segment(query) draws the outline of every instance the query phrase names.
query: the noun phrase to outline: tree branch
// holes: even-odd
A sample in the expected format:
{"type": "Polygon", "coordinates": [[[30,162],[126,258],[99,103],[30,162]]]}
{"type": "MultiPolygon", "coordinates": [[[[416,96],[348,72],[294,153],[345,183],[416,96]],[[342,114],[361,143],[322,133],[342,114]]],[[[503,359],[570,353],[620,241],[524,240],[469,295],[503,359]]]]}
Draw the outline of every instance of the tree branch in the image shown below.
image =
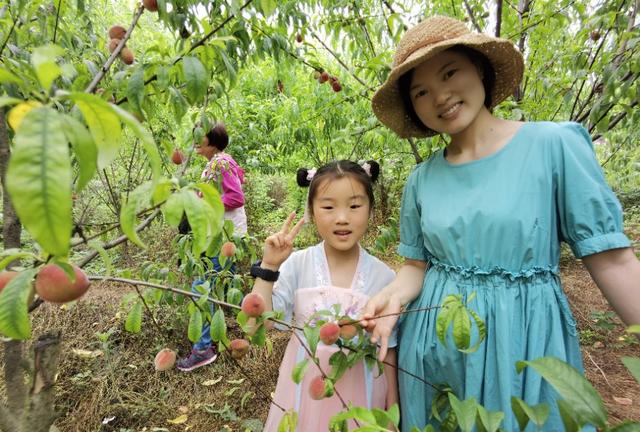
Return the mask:
{"type": "Polygon", "coordinates": [[[464,5],[468,16],[477,32],[482,34],[482,30],[476,20],[472,9],[469,4],[467,0],[464,0],[464,5]]]}
{"type": "Polygon", "coordinates": [[[23,355],[22,357],[23,342],[16,340],[9,340],[3,343],[4,349],[4,376],[7,401],[7,407],[12,415],[13,419],[21,419],[25,404],[27,393],[23,368],[23,355]]]}
{"type": "Polygon", "coordinates": [[[144,6],[140,4],[129,27],[126,32],[125,35],[97,74],[85,90],[86,93],[93,93],[97,86],[118,56],[125,45],[144,10],[144,6]]]}
{"type": "Polygon", "coordinates": [[[330,48],[317,36],[315,32],[311,31],[311,35],[333,56],[344,69],[356,79],[359,83],[370,91],[375,90],[369,87],[367,83],[366,83],[355,74],[350,69],[340,58],[334,51],[330,48]]]}
{"type": "Polygon", "coordinates": [[[496,22],[495,33],[495,37],[500,37],[501,33],[502,14],[503,4],[502,0],[496,0],[496,22]]]}
{"type": "Polygon", "coordinates": [[[0,430],[3,432],[20,432],[23,430],[14,418],[11,412],[4,405],[0,404],[0,430]]]}

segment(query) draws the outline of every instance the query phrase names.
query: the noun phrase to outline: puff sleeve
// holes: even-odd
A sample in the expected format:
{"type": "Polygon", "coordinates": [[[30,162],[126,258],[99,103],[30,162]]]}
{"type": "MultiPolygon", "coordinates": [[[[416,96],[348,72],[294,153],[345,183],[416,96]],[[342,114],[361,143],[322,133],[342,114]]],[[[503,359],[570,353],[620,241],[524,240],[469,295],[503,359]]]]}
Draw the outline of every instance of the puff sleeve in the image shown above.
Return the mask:
{"type": "Polygon", "coordinates": [[[579,123],[560,123],[559,143],[554,148],[554,176],[560,239],[568,243],[576,257],[580,258],[589,255],[612,249],[630,247],[630,241],[623,232],[622,211],[620,203],[606,182],[601,168],[596,158],[589,134],[579,123]]]}
{"type": "MultiPolygon", "coordinates": [[[[296,266],[294,263],[295,259],[295,254],[287,259],[280,267],[280,275],[277,282],[274,285],[272,293],[272,303],[274,311],[280,311],[284,312],[283,322],[292,323],[294,295],[295,295],[295,289],[297,285],[296,266]]],[[[285,329],[280,325],[276,324],[276,328],[285,329]]]]}
{"type": "Polygon", "coordinates": [[[420,167],[423,165],[419,165],[410,175],[408,179],[403,192],[400,216],[400,243],[397,250],[398,254],[406,258],[424,261],[428,260],[427,252],[424,246],[421,224],[421,215],[422,209],[418,200],[418,190],[420,175],[420,167]]]}

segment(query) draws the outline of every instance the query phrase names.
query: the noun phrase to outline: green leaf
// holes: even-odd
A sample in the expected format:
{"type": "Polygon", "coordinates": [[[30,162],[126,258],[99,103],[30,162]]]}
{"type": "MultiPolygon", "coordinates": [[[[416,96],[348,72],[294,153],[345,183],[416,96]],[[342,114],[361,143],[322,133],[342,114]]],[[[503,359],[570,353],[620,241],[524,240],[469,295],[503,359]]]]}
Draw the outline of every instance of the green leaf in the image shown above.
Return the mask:
{"type": "Polygon", "coordinates": [[[293,380],[295,384],[300,384],[309,365],[309,358],[307,358],[296,364],[292,372],[292,380],[293,380]]]}
{"type": "Polygon", "coordinates": [[[9,282],[0,293],[0,332],[6,336],[18,340],[22,340],[29,339],[31,335],[31,325],[28,312],[28,302],[32,288],[32,281],[37,271],[36,269],[26,270],[21,272],[12,279],[9,282]]]}
{"type": "Polygon", "coordinates": [[[44,89],[48,92],[54,80],[58,78],[62,74],[62,70],[56,62],[56,58],[64,54],[64,50],[60,47],[56,45],[51,44],[35,48],[31,56],[31,62],[35,70],[37,78],[44,89]]]}
{"type": "Polygon", "coordinates": [[[125,330],[134,333],[138,333],[141,331],[143,306],[141,302],[137,301],[130,310],[125,322],[125,330]]]}
{"type": "Polygon", "coordinates": [[[545,423],[548,417],[550,410],[549,406],[544,403],[538,404],[534,406],[530,406],[524,401],[516,397],[511,397],[511,403],[513,412],[515,413],[522,431],[529,421],[531,421],[535,424],[540,427],[545,423]]]}
{"type": "Polygon", "coordinates": [[[183,199],[184,208],[190,225],[192,230],[193,239],[192,246],[192,252],[194,256],[199,256],[202,252],[206,250],[208,244],[207,239],[208,229],[209,225],[204,207],[203,201],[197,197],[193,190],[187,189],[182,189],[181,192],[183,199]]]}
{"type": "Polygon", "coordinates": [[[112,261],[108,253],[104,248],[101,242],[96,240],[92,240],[88,242],[88,246],[93,249],[97,251],[103,261],[106,269],[105,276],[110,276],[113,270],[112,261]]]}
{"type": "Polygon", "coordinates": [[[560,395],[571,407],[576,419],[581,426],[585,424],[592,424],[598,427],[602,428],[606,427],[607,417],[607,413],[601,398],[593,387],[580,372],[566,363],[556,358],[550,357],[543,357],[530,361],[521,361],[516,363],[517,369],[520,373],[525,366],[531,366],[551,384],[560,395]]]}
{"type": "MultiPolygon", "coordinates": [[[[5,96],[0,96],[0,108],[11,105],[15,105],[19,103],[23,102],[23,100],[16,98],[5,96]]],[[[0,69],[0,83],[2,82],[2,78],[1,75],[2,69],[0,69]]]]}
{"type": "Polygon", "coordinates": [[[224,206],[222,202],[221,197],[217,189],[210,184],[204,183],[197,183],[196,186],[200,191],[205,202],[211,208],[208,211],[209,229],[208,234],[210,237],[215,236],[220,232],[221,228],[225,222],[224,217],[224,206]]]}
{"type": "Polygon", "coordinates": [[[137,220],[137,213],[146,207],[150,204],[152,183],[148,182],[142,184],[129,194],[128,198],[121,209],[120,218],[120,223],[123,233],[134,243],[145,249],[145,245],[139,237],[136,230],[137,220]]]}
{"type": "Polygon", "coordinates": [[[636,422],[626,421],[617,425],[611,429],[609,429],[609,432],[638,432],[640,429],[640,422],[636,422]]]}
{"type": "Polygon", "coordinates": [[[225,340],[227,339],[226,332],[227,328],[224,316],[224,313],[220,307],[218,307],[212,318],[210,328],[210,334],[213,341],[217,342],[225,340]]]}
{"type": "Polygon", "coordinates": [[[16,248],[11,249],[6,249],[0,253],[0,257],[4,257],[0,261],[0,271],[3,270],[10,264],[14,261],[25,258],[29,258],[34,260],[39,258],[32,253],[28,252],[24,252],[16,248]]]}
{"type": "Polygon", "coordinates": [[[183,57],[182,63],[184,76],[186,83],[186,87],[187,97],[190,103],[194,104],[202,99],[206,93],[208,82],[208,76],[205,68],[198,58],[191,56],[183,57]]]}
{"type": "Polygon", "coordinates": [[[169,197],[166,201],[161,208],[165,219],[168,224],[173,227],[178,227],[184,212],[183,199],[182,194],[179,192],[171,195],[169,197]]]}
{"type": "Polygon", "coordinates": [[[502,422],[504,417],[504,413],[499,411],[493,412],[488,410],[481,405],[477,405],[477,410],[478,414],[477,423],[479,430],[485,432],[496,432],[499,428],[502,422]]]}
{"type": "Polygon", "coordinates": [[[348,368],[348,362],[347,357],[343,351],[337,351],[331,355],[329,359],[329,363],[332,368],[328,376],[332,380],[337,382],[340,378],[346,371],[348,368]]]}
{"type": "Polygon", "coordinates": [[[127,99],[130,105],[136,113],[142,113],[142,105],[144,100],[145,94],[144,75],[144,71],[143,67],[137,67],[135,71],[131,75],[128,81],[127,88],[127,99]]]}
{"type": "Polygon", "coordinates": [[[265,17],[267,17],[271,15],[275,10],[277,6],[277,2],[274,0],[260,0],[260,5],[263,13],[265,17]]]}
{"type": "Polygon", "coordinates": [[[21,84],[22,80],[20,79],[12,73],[3,68],[0,67],[0,84],[11,83],[17,84],[21,84]]]}
{"type": "Polygon", "coordinates": [[[462,432],[471,432],[474,426],[478,404],[474,397],[467,400],[461,401],[452,393],[448,394],[450,403],[458,421],[458,425],[462,432]]]}
{"type": "Polygon", "coordinates": [[[475,344],[471,347],[467,349],[460,349],[461,352],[468,354],[475,352],[479,347],[486,337],[486,326],[484,322],[478,314],[474,311],[468,308],[467,311],[473,318],[476,325],[478,329],[478,339],[475,344]]]}
{"type": "Polygon", "coordinates": [[[458,349],[464,349],[468,348],[470,344],[471,330],[470,320],[465,307],[459,307],[456,312],[453,319],[453,335],[455,344],[458,349]]]}
{"type": "Polygon", "coordinates": [[[305,326],[303,329],[304,335],[308,344],[309,350],[314,357],[316,352],[317,346],[319,339],[319,327],[313,327],[305,326]]]}
{"type": "Polygon", "coordinates": [[[563,422],[565,432],[579,432],[581,428],[573,415],[573,410],[571,406],[567,402],[563,400],[558,400],[557,402],[559,410],[560,415],[563,422]]]}
{"type": "Polygon", "coordinates": [[[640,334],[640,324],[635,324],[637,325],[632,325],[628,327],[626,331],[629,333],[636,333],[640,334]]]}
{"type": "Polygon", "coordinates": [[[112,105],[111,105],[96,95],[83,93],[73,93],[69,96],[76,104],[82,113],[93,137],[96,146],[98,150],[98,168],[103,169],[107,166],[114,160],[118,153],[121,142],[121,126],[120,121],[112,105]]]}
{"type": "Polygon", "coordinates": [[[624,364],[636,380],[640,384],[640,358],[634,357],[622,357],[621,359],[624,364]]]}
{"type": "Polygon", "coordinates": [[[82,123],[73,117],[66,115],[60,115],[65,127],[64,131],[67,138],[72,145],[79,167],[79,174],[76,186],[76,191],[81,192],[96,172],[97,166],[97,149],[90,133],[82,123]]]}
{"type": "Polygon", "coordinates": [[[30,110],[23,120],[14,140],[14,146],[9,163],[6,179],[6,185],[16,211],[23,225],[47,253],[56,256],[66,256],[69,250],[72,224],[71,213],[72,208],[71,195],[71,167],[68,146],[60,116],[54,109],[42,107],[30,110]]]}
{"type": "Polygon", "coordinates": [[[140,141],[148,157],[149,164],[152,172],[152,181],[155,183],[160,176],[161,170],[161,158],[158,149],[151,133],[132,115],[128,112],[115,105],[109,105],[123,123],[130,128],[133,133],[140,141]]]}
{"type": "Polygon", "coordinates": [[[188,337],[190,341],[194,343],[198,341],[202,334],[203,321],[202,314],[200,309],[196,309],[191,313],[188,328],[188,337]]]}

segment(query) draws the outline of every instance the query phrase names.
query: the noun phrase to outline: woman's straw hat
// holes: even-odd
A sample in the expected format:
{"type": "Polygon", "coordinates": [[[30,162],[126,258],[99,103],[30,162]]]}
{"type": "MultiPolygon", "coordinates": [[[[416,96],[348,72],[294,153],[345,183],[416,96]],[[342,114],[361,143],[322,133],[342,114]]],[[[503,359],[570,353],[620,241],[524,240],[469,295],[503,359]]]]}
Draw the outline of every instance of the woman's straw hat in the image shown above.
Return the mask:
{"type": "Polygon", "coordinates": [[[442,16],[434,16],[423,21],[407,31],[400,41],[395,54],[391,71],[385,83],[377,90],[372,99],[373,110],[378,119],[403,138],[416,137],[428,137],[438,134],[435,131],[421,127],[415,123],[406,111],[398,85],[398,79],[408,71],[440,52],[457,45],[466,46],[483,54],[493,67],[495,74],[495,83],[491,91],[492,108],[514,93],[522,78],[524,68],[522,55],[509,40],[471,32],[462,21],[442,16]]]}

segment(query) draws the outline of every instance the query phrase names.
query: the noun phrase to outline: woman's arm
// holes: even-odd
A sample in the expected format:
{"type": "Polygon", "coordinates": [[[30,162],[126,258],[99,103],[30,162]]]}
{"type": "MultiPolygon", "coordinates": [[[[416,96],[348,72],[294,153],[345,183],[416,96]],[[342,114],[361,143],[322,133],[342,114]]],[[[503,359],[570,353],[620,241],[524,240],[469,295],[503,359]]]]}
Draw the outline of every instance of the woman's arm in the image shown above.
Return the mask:
{"type": "Polygon", "coordinates": [[[610,304],[626,325],[640,324],[640,263],[631,248],[619,248],[583,257],[582,259],[593,279],[610,304]]]}
{"type": "Polygon", "coordinates": [[[385,358],[384,372],[386,377],[387,384],[386,409],[389,409],[393,404],[399,403],[398,382],[397,377],[397,354],[395,348],[389,348],[385,358]]]}
{"type": "Polygon", "coordinates": [[[384,359],[387,353],[388,339],[398,320],[401,307],[416,298],[421,290],[427,268],[427,263],[419,260],[406,259],[403,265],[398,272],[395,279],[381,291],[370,299],[364,307],[362,324],[368,331],[372,332],[371,342],[380,344],[379,359],[384,359]],[[391,316],[375,319],[375,316],[395,314],[391,316]]]}

